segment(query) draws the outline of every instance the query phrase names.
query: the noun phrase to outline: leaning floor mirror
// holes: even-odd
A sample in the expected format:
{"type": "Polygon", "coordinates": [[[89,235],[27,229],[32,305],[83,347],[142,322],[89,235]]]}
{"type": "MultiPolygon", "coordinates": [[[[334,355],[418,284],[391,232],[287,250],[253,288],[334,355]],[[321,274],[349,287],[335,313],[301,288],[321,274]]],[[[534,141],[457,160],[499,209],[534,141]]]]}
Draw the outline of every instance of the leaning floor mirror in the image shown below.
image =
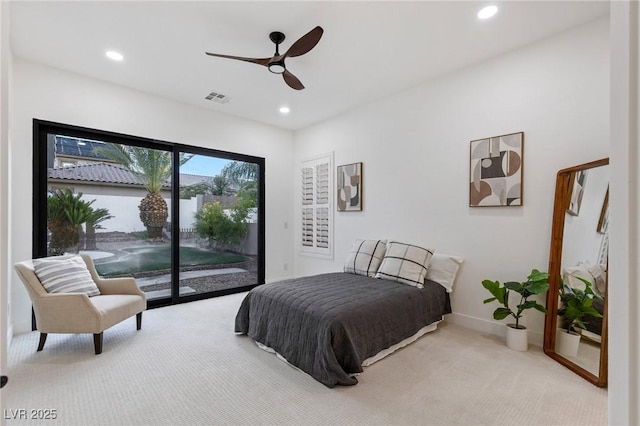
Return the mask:
{"type": "Polygon", "coordinates": [[[547,314],[545,323],[544,352],[551,357],[597,386],[605,387],[607,383],[607,307],[608,229],[609,159],[605,158],[559,171],[557,175],[552,230],[549,269],[550,288],[547,295],[547,314]]]}

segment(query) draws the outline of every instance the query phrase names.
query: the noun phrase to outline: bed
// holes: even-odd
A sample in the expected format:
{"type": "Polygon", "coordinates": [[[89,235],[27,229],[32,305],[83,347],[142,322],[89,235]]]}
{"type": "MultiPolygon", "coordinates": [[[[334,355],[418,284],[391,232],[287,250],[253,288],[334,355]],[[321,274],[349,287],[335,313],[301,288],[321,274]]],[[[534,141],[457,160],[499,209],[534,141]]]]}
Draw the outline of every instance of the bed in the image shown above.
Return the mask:
{"type": "Polygon", "coordinates": [[[359,382],[355,376],[363,371],[363,363],[402,341],[418,335],[426,326],[438,324],[451,309],[448,289],[438,282],[423,278],[419,285],[407,285],[380,274],[376,266],[376,274],[367,269],[364,273],[335,272],[288,280],[262,285],[251,290],[242,302],[235,320],[235,332],[247,335],[259,344],[270,348],[291,364],[297,367],[328,387],[339,385],[354,385],[359,382]]]}

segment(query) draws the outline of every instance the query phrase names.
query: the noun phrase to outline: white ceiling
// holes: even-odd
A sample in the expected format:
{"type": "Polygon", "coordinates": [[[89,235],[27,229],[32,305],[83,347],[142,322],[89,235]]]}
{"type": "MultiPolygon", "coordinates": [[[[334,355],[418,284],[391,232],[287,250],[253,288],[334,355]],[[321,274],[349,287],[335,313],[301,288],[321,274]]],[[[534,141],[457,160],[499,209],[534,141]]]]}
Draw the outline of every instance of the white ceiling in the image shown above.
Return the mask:
{"type": "Polygon", "coordinates": [[[459,1],[379,2],[303,1],[259,2],[229,1],[171,2],[107,1],[101,2],[15,1],[10,4],[10,36],[13,53],[17,57],[107,81],[173,100],[294,130],[303,128],[364,104],[407,89],[443,74],[462,68],[592,20],[608,15],[609,5],[607,1],[459,1]],[[287,67],[307,88],[298,92],[289,88],[280,77],[255,64],[206,56],[205,51],[239,56],[263,58],[273,56],[274,46],[267,36],[272,31],[282,31],[287,37],[281,47],[281,54],[296,40],[317,25],[323,27],[324,35],[316,47],[305,55],[287,59],[287,67]],[[476,18],[477,10],[489,3],[500,5],[498,15],[482,22],[476,18]],[[228,95],[232,101],[223,105],[203,99],[212,91],[228,95]],[[109,61],[104,54],[107,49],[119,50],[126,58],[120,63],[109,61]],[[291,107],[291,113],[284,117],[277,111],[282,104],[291,107]]]}

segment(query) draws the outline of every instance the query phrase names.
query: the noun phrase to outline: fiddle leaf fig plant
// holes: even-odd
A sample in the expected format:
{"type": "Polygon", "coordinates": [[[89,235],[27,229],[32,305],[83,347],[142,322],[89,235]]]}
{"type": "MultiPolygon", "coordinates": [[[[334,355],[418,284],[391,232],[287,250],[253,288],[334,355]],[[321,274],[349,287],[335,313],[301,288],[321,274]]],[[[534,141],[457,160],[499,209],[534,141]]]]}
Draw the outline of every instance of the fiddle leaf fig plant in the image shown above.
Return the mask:
{"type": "Polygon", "coordinates": [[[586,320],[589,316],[593,318],[602,318],[602,314],[593,307],[594,299],[603,299],[593,291],[591,282],[581,277],[575,277],[585,284],[585,289],[573,288],[561,281],[560,298],[562,306],[558,311],[558,315],[565,319],[567,333],[577,333],[577,328],[587,329],[588,320],[586,320]]]}
{"type": "Polygon", "coordinates": [[[549,289],[548,273],[533,269],[525,282],[505,282],[503,286],[499,281],[483,280],[482,285],[490,292],[493,297],[484,300],[484,304],[496,301],[502,305],[495,310],[493,314],[494,319],[502,320],[511,315],[515,320],[515,329],[521,329],[526,327],[520,326],[519,321],[522,316],[524,311],[532,308],[546,314],[547,312],[546,308],[538,303],[534,300],[527,300],[532,296],[544,293],[549,289]],[[513,292],[520,295],[520,299],[514,310],[510,306],[510,294],[513,292]]]}

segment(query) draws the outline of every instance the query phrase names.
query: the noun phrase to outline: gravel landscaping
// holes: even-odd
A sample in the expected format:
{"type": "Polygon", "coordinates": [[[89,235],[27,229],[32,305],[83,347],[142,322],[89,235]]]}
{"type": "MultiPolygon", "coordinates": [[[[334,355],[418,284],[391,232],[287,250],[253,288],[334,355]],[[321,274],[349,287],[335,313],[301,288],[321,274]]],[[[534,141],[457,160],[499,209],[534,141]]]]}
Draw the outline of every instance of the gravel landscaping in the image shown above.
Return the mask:
{"type": "MultiPolygon", "coordinates": [[[[189,287],[193,289],[198,293],[209,292],[257,284],[257,274],[254,272],[239,272],[237,273],[214,275],[180,280],[180,287],[189,287]]],[[[150,285],[143,288],[145,292],[168,289],[170,288],[170,283],[164,283],[162,284],[150,285]]]]}

